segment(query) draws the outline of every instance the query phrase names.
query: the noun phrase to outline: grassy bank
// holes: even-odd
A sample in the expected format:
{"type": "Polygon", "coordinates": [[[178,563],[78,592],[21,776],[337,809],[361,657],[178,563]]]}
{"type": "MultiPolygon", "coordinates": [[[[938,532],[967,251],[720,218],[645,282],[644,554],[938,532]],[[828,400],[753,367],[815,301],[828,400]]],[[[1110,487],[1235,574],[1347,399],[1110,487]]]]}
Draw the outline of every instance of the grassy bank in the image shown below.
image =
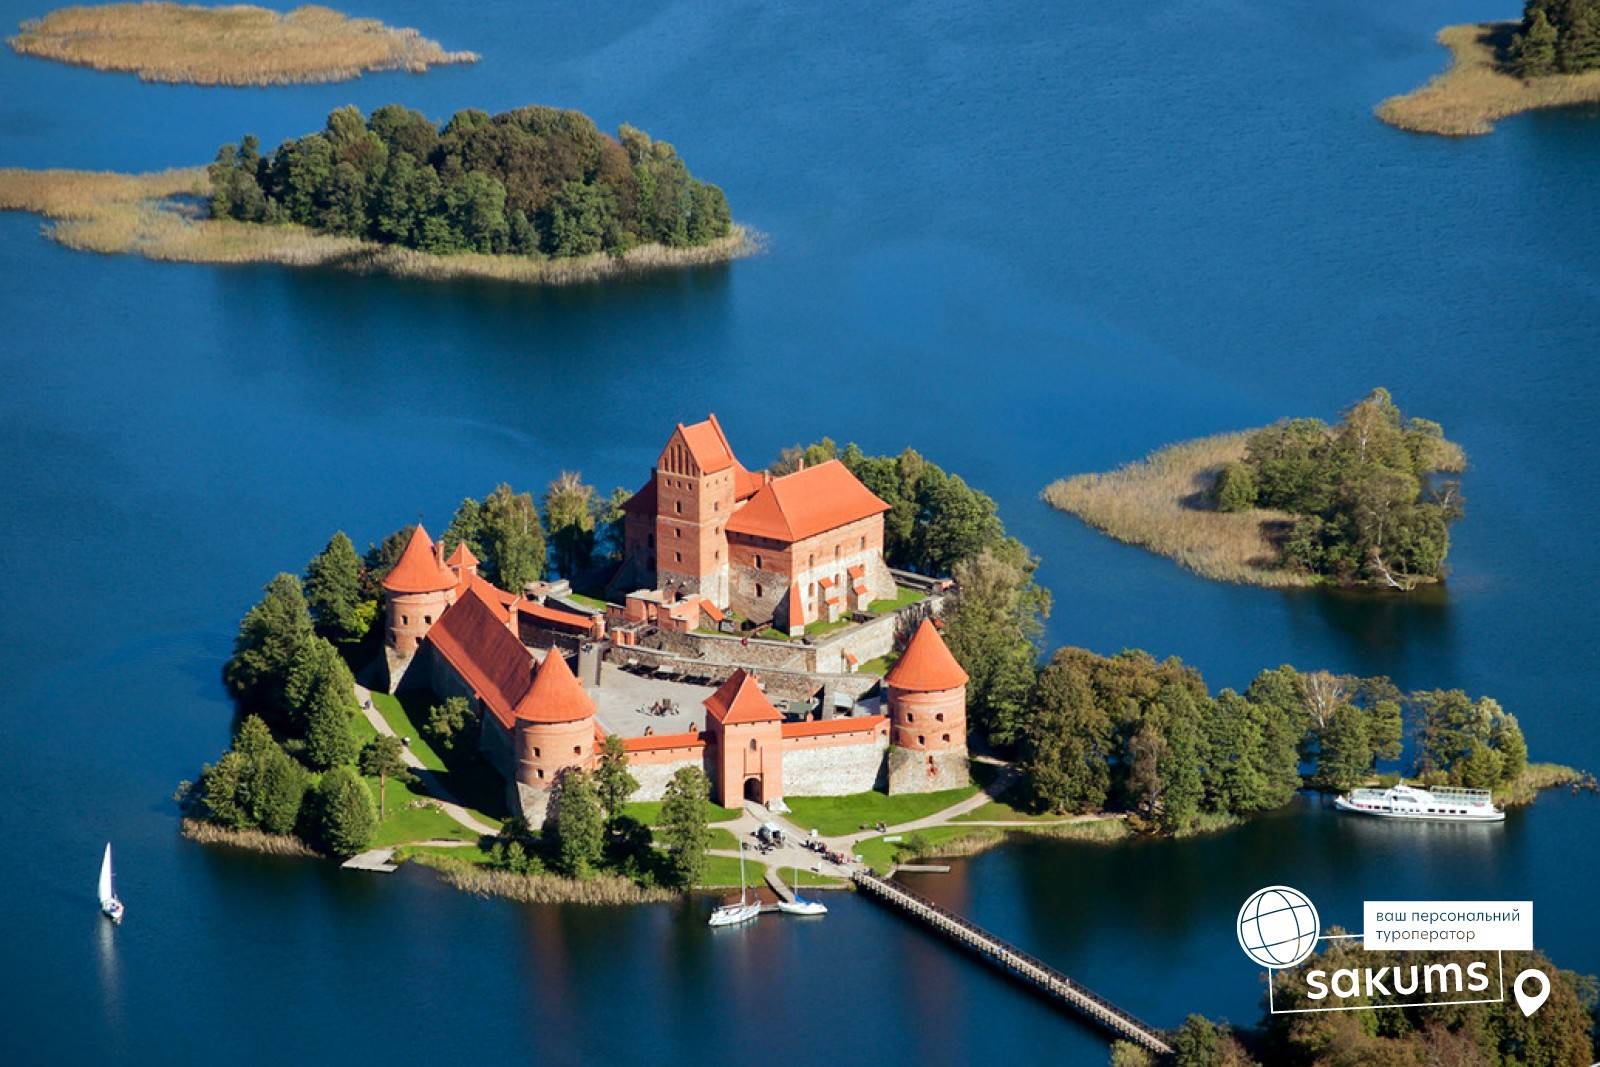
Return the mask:
{"type": "Polygon", "coordinates": [[[1596,783],[1593,776],[1572,767],[1551,763],[1529,763],[1517,779],[1494,790],[1494,801],[1502,807],[1522,806],[1533,802],[1541,790],[1569,785],[1593,789],[1596,783]]]}
{"type": "Polygon", "coordinates": [[[892,826],[929,816],[970,797],[977,791],[976,785],[930,793],[889,795],[878,791],[839,796],[785,797],[791,812],[789,817],[794,824],[805,830],[814,829],[826,837],[848,834],[880,822],[892,826]]]}
{"type": "Polygon", "coordinates": [[[1408,131],[1454,136],[1480,135],[1491,132],[1495,120],[1527,111],[1600,102],[1600,70],[1574,75],[1550,75],[1525,80],[1510,73],[1499,62],[1498,55],[1518,26],[1515,22],[1453,25],[1442,29],[1436,38],[1452,55],[1451,67],[1419,89],[1382,101],[1376,113],[1384,121],[1408,131]]]}
{"type": "Polygon", "coordinates": [[[1077,475],[1054,482],[1043,491],[1044,500],[1120,541],[1150,549],[1203,576],[1224,581],[1273,587],[1316,585],[1316,577],[1285,568],[1271,534],[1293,521],[1287,513],[1259,509],[1234,513],[1213,511],[1208,502],[1212,485],[1223,465],[1242,459],[1251,430],[1212,436],[1169,446],[1109,473],[1077,475]]]}
{"type": "Polygon", "coordinates": [[[303,857],[316,857],[320,855],[297,837],[270,833],[255,829],[235,830],[193,818],[183,818],[180,824],[180,833],[186,839],[207,845],[219,845],[273,855],[303,857]]]}
{"type": "Polygon", "coordinates": [[[720,240],[686,249],[644,244],[617,258],[601,253],[579,257],[549,259],[507,255],[469,254],[442,256],[375,242],[320,234],[296,225],[268,225],[209,218],[197,199],[209,197],[210,181],[203,167],[142,174],[0,168],[0,210],[26,210],[56,220],[46,233],[64,246],[83,251],[138,254],[152,260],[216,264],[270,263],[294,267],[325,267],[433,281],[476,279],[552,286],[593,281],[640,272],[722,263],[754,252],[758,245],[741,226],[720,240]]]}
{"type": "Polygon", "coordinates": [[[348,80],[370,71],[400,70],[419,73],[433,66],[477,61],[472,52],[450,52],[412,29],[392,28],[372,18],[351,18],[323,6],[302,6],[285,14],[253,6],[204,7],[171,3],[120,3],[107,5],[66,7],[26,22],[8,42],[17,53],[106,71],[133,72],[146,81],[206,85],[255,86],[348,80]]]}

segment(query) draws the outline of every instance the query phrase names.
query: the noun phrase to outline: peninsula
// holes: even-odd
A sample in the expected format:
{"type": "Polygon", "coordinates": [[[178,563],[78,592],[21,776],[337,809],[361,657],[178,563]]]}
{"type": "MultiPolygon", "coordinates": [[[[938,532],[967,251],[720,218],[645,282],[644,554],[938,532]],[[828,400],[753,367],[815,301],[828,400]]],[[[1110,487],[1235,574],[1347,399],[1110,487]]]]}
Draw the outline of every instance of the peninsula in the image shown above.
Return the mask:
{"type": "Polygon", "coordinates": [[[1528,0],[1523,21],[1446,26],[1437,37],[1453,56],[1450,68],[1416,90],[1384,100],[1376,110],[1381,120],[1408,131],[1454,136],[1482,135],[1492,131],[1495,120],[1533,110],[1600,103],[1600,5],[1591,0],[1528,0]]]}
{"type": "Polygon", "coordinates": [[[1347,411],[1339,424],[1331,427],[1315,419],[1288,420],[1260,430],[1219,435],[1162,448],[1144,459],[1109,473],[1079,475],[1053,482],[1042,493],[1047,502],[1121,541],[1151,549],[1204,576],[1218,580],[1275,587],[1327,584],[1373,586],[1405,591],[1442,579],[1449,546],[1448,527],[1463,514],[1458,482],[1438,477],[1465,469],[1465,453],[1430,420],[1403,417],[1386,390],[1378,389],[1347,411]]]}
{"type": "Polygon", "coordinates": [[[157,260],[223,264],[266,262],[298,267],[326,266],[424,279],[481,278],[540,284],[588,281],[631,272],[723,262],[754,251],[754,239],[733,221],[721,189],[693,178],[672,147],[626,125],[614,139],[577,112],[531,106],[495,116],[463,110],[440,130],[415,111],[392,105],[376,109],[368,120],[350,106],[331,113],[326,128],[263,154],[252,136],[222,149],[210,167],[137,174],[0,168],[0,210],[29,210],[57,220],[49,235],[69,248],[106,253],[133,253],[157,260]]]}
{"type": "Polygon", "coordinates": [[[18,53],[106,71],[135,72],[144,81],[205,85],[256,86],[343,81],[376,71],[422,72],[433,66],[475,62],[479,57],[473,52],[451,52],[412,29],[392,28],[372,18],[351,18],[323,6],[303,6],[285,13],[247,5],[212,7],[163,2],[66,7],[24,23],[8,43],[18,53]]]}

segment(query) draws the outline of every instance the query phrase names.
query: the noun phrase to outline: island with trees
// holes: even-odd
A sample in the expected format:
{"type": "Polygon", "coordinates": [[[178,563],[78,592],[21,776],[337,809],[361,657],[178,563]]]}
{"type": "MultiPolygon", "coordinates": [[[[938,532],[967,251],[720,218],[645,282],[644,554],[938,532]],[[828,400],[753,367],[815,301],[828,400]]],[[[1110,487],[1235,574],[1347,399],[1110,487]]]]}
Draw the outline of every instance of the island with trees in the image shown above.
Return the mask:
{"type": "Polygon", "coordinates": [[[1464,514],[1459,482],[1451,476],[1465,470],[1466,454],[1432,420],[1404,417],[1386,390],[1378,389],[1349,409],[1334,427],[1315,419],[1286,420],[1257,431],[1221,435],[1171,446],[1111,473],[1080,475],[1054,482],[1044,490],[1045,500],[1121,541],[1146,547],[1212,579],[1265,586],[1367,586],[1406,591],[1444,579],[1450,526],[1464,514]]]}
{"type": "Polygon", "coordinates": [[[1452,25],[1440,31],[1437,39],[1453,54],[1451,67],[1419,89],[1383,101],[1376,110],[1379,118],[1409,131],[1454,136],[1476,135],[1490,133],[1496,120],[1528,111],[1600,103],[1600,0],[1526,0],[1521,21],[1452,25]]]}
{"type": "Polygon", "coordinates": [[[351,18],[325,7],[306,5],[284,13],[248,4],[213,7],[167,2],[144,2],[66,7],[25,22],[8,42],[17,53],[105,71],[133,72],[146,81],[203,85],[258,86],[350,80],[368,72],[391,71],[422,72],[433,66],[475,62],[476,53],[446,50],[414,29],[393,28],[371,18],[351,18]]]}
{"type": "Polygon", "coordinates": [[[592,280],[634,271],[725,262],[753,251],[753,238],[733,221],[724,192],[693,177],[672,146],[625,124],[613,138],[579,112],[533,106],[493,115],[465,109],[440,127],[413,110],[389,104],[364,117],[354,106],[334,110],[323,129],[264,152],[250,135],[220,150],[211,166],[139,175],[49,170],[0,169],[0,210],[28,210],[55,219],[50,235],[64,245],[87,251],[133,253],[160,260],[214,263],[269,262],[298,267],[324,266],[429,279],[470,277],[547,284],[592,280]]]}

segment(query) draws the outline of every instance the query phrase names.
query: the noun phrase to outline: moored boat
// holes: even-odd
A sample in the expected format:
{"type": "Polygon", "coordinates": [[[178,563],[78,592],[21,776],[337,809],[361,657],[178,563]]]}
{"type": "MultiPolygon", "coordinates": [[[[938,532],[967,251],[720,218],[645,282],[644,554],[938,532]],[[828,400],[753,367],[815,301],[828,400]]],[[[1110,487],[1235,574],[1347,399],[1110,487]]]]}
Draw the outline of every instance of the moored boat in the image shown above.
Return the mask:
{"type": "Polygon", "coordinates": [[[722,905],[715,909],[708,920],[708,925],[715,927],[738,925],[758,918],[760,914],[760,902],[748,900],[748,893],[745,881],[744,854],[744,845],[740,842],[740,869],[741,891],[739,902],[722,905]]]}
{"type": "Polygon", "coordinates": [[[1429,821],[1484,822],[1499,822],[1505,819],[1504,811],[1494,806],[1490,790],[1451,787],[1427,788],[1408,786],[1401,782],[1387,789],[1358,788],[1335,799],[1335,806],[1340,811],[1386,818],[1429,821]]]}

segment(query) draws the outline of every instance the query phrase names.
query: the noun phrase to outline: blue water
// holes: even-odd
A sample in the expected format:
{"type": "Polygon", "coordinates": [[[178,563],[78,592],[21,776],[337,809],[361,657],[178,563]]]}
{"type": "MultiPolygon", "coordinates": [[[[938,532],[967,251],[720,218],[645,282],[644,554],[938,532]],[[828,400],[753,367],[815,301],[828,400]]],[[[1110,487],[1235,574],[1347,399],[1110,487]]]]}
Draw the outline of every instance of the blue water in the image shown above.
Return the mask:
{"type": "MultiPolygon", "coordinates": [[[[199,91],[0,55],[0,165],[140,169],[199,163],[247,130],[269,144],[315,127],[333,106],[403,101],[439,119],[464,106],[566,105],[667,138],[770,242],[764,255],[726,267],[567,290],[424,283],[262,267],[216,268],[77,254],[39,238],[36,217],[0,215],[0,490],[10,527],[0,540],[3,816],[10,875],[1,880],[0,1047],[23,1062],[334,1059],[369,1047],[405,1062],[515,1056],[549,1062],[743,1063],[775,1046],[791,1061],[1104,1062],[1102,1038],[863,900],[838,898],[828,919],[710,938],[693,911],[533,909],[459,896],[420,872],[366,880],[310,865],[209,852],[177,840],[170,789],[226,744],[229,707],[217,679],[236,621],[274,570],[296,570],[339,527],[363,544],[416,517],[441,526],[458,500],[503,480],[536,489],[567,467],[603,486],[640,482],[670,423],[716,410],[747,464],[824,434],[882,451],[911,445],[994,494],[1056,594],[1051,641],[1181,655],[1221,687],[1283,662],[1491,693],[1522,719],[1536,757],[1600,768],[1595,642],[1596,338],[1600,336],[1600,116],[1575,111],[1514,118],[1489,137],[1455,141],[1405,135],[1375,121],[1370,107],[1439,69],[1438,25],[1513,14],[1509,3],[1025,5],[933,4],[899,12],[782,6],[480,3],[461,15],[424,4],[374,0],[357,10],[484,54],[480,64],[329,86],[199,91]],[[1377,384],[1446,428],[1472,455],[1447,589],[1410,599],[1222,587],[1101,537],[1036,500],[1059,474],[1107,468],[1173,440],[1302,414],[1329,417],[1377,384]],[[116,840],[130,921],[108,938],[88,892],[101,842],[116,840]]],[[[1161,1026],[1194,1011],[1252,1021],[1262,988],[1232,940],[1233,911],[1259,885],[1287,881],[1313,896],[1327,921],[1357,927],[1364,896],[1534,899],[1537,939],[1562,966],[1600,972],[1593,798],[1552,795],[1487,834],[1353,826],[1308,802],[1211,840],[1104,848],[1036,842],[995,851],[920,884],[1161,1026]]],[[[0,0],[0,23],[39,14],[32,4],[0,0]]]]}

